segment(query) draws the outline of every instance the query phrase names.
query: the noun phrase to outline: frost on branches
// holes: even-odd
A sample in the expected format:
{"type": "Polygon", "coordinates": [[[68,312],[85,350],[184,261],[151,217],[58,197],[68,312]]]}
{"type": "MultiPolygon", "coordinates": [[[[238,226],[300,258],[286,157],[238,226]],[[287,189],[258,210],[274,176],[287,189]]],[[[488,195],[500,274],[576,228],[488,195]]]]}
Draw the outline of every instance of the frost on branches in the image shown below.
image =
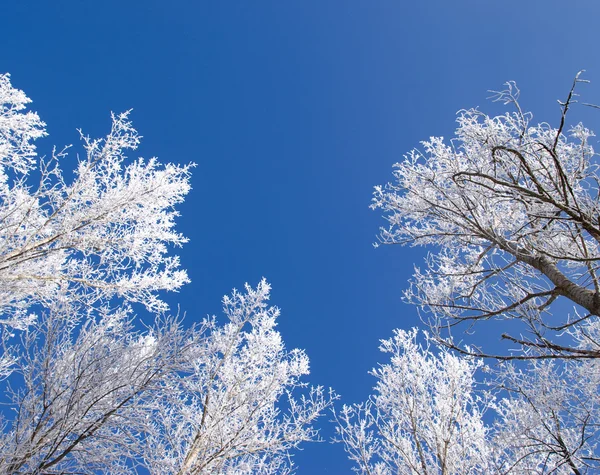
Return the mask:
{"type": "Polygon", "coordinates": [[[288,452],[302,442],[317,439],[317,432],[311,427],[314,421],[331,402],[321,387],[308,388],[299,378],[308,374],[309,364],[306,354],[299,350],[285,351],[280,335],[274,328],[280,310],[266,305],[270,286],[263,280],[255,290],[247,286],[244,294],[234,291],[231,297],[224,297],[224,311],[229,323],[219,328],[213,319],[204,322],[209,336],[189,350],[191,356],[182,372],[173,373],[165,381],[165,388],[149,406],[152,424],[147,442],[150,449],[145,455],[145,462],[153,474],[175,475],[212,473],[235,474],[266,473],[278,474],[291,472],[292,467],[288,452]]]}
{"type": "Polygon", "coordinates": [[[28,332],[18,369],[25,382],[22,388],[9,392],[8,407],[16,409],[4,422],[4,431],[0,438],[0,474],[63,473],[99,473],[134,474],[140,466],[147,472],[158,475],[185,475],[215,473],[248,474],[279,474],[293,471],[289,452],[301,443],[317,439],[317,432],[311,425],[331,402],[321,387],[310,388],[299,379],[308,374],[308,357],[300,350],[285,351],[280,334],[274,329],[279,310],[267,305],[270,286],[263,280],[255,290],[247,286],[245,293],[235,292],[223,301],[228,324],[218,326],[214,317],[184,331],[175,319],[158,319],[154,327],[145,332],[133,331],[131,318],[125,311],[89,321],[77,332],[60,317],[49,315],[28,332]]]}
{"type": "Polygon", "coordinates": [[[582,81],[578,75],[563,107],[558,126],[532,123],[532,114],[521,111],[518,101],[519,91],[512,82],[496,97],[516,110],[497,117],[491,117],[474,108],[460,113],[455,138],[447,144],[441,137],[423,142],[423,151],[413,150],[402,163],[395,164],[395,182],[376,188],[372,206],[383,210],[390,224],[381,234],[381,242],[439,246],[439,252],[429,255],[425,270],[416,270],[407,298],[428,311],[430,325],[437,337],[448,345],[458,348],[448,329],[458,324],[479,325],[490,320],[510,320],[522,324],[502,336],[525,351],[521,357],[600,358],[600,342],[590,340],[583,346],[574,344],[571,337],[577,334],[583,341],[590,325],[596,325],[600,311],[600,280],[598,276],[600,224],[598,161],[590,143],[593,133],[580,124],[568,127],[566,121],[576,84],[582,81]],[[561,301],[570,303],[572,311],[554,310],[561,301]]]}
{"type": "Polygon", "coordinates": [[[422,362],[414,368],[393,362],[374,372],[378,379],[377,394],[366,404],[344,409],[338,430],[351,457],[363,473],[459,474],[464,473],[519,474],[591,474],[600,471],[600,409],[597,402],[600,389],[600,282],[597,275],[600,258],[600,177],[597,158],[589,142],[594,134],[580,124],[567,127],[567,117],[579,79],[578,75],[562,107],[558,126],[532,123],[532,114],[521,111],[518,90],[512,81],[495,98],[514,107],[514,111],[494,118],[474,109],[459,112],[457,135],[448,143],[433,137],[395,166],[395,182],[376,189],[372,207],[383,209],[390,226],[381,230],[380,241],[384,244],[430,245],[438,250],[428,256],[425,270],[416,270],[406,298],[420,307],[436,343],[442,344],[437,357],[427,348],[419,348],[403,331],[394,338],[401,355],[413,353],[412,360],[422,362]],[[434,414],[442,400],[439,392],[450,395],[446,403],[474,415],[473,423],[481,425],[480,411],[486,407],[489,425],[467,439],[477,451],[463,450],[449,435],[431,436],[450,426],[457,434],[464,426],[460,419],[417,418],[421,413],[434,414]],[[506,352],[492,352],[483,345],[467,347],[457,336],[460,328],[468,329],[476,345],[477,330],[495,319],[506,327],[502,337],[512,345],[506,352]],[[491,368],[487,389],[474,399],[473,380],[466,380],[461,393],[446,392],[445,387],[460,388],[458,368],[464,367],[472,379],[476,357],[494,357],[500,362],[491,368]],[[453,465],[444,462],[442,447],[458,447],[453,465]],[[470,454],[481,454],[488,465],[471,465],[479,459],[470,454]],[[421,382],[421,366],[429,376],[421,382]],[[451,356],[457,363],[440,364],[451,356]],[[435,361],[437,372],[428,369],[435,361]]]}
{"type": "Polygon", "coordinates": [[[600,469],[600,409],[597,396],[600,389],[600,373],[597,360],[532,360],[527,366],[504,362],[499,369],[485,368],[487,376],[495,380],[477,384],[475,377],[482,365],[481,360],[450,351],[445,345],[436,349],[430,336],[424,335],[425,345],[417,344],[417,330],[408,331],[396,330],[394,338],[382,342],[381,351],[391,354],[391,360],[371,372],[377,379],[375,394],[365,403],[346,406],[336,415],[338,440],[343,443],[357,474],[398,475],[493,475],[596,474],[600,469]]]}
{"type": "Polygon", "coordinates": [[[270,287],[265,281],[223,299],[227,324],[221,325],[214,318],[186,327],[179,318],[166,316],[167,305],[158,298],[157,291],[179,289],[188,279],[176,256],[169,255],[169,246],[181,246],[187,239],[174,230],[175,208],[189,191],[190,166],[160,165],[156,159],[128,160],[124,153],[137,147],[140,138],[125,114],[113,116],[112,129],[105,139],[97,140],[82,135],[85,153],[76,163],[73,180],[67,180],[60,167],[68,161],[65,151],[54,151],[49,158],[38,158],[32,141],[45,135],[45,125],[35,113],[23,111],[30,99],[11,86],[8,75],[0,75],[0,356],[0,383],[3,393],[0,415],[0,475],[94,473],[121,474],[144,473],[182,475],[214,473],[285,473],[292,470],[291,451],[301,443],[318,438],[312,424],[331,401],[321,388],[309,387],[300,379],[309,373],[308,357],[300,350],[287,351],[275,326],[279,311],[267,305],[270,287]],[[131,303],[140,303],[155,315],[153,324],[142,329],[132,313],[131,303]]]}
{"type": "Polygon", "coordinates": [[[0,436],[0,474],[127,473],[127,461],[140,452],[141,435],[147,426],[144,409],[149,398],[159,390],[162,379],[171,372],[179,369],[187,335],[173,322],[162,322],[143,334],[133,330],[132,318],[123,310],[96,319],[91,313],[81,328],[74,328],[62,315],[46,314],[26,331],[15,372],[24,381],[16,387],[5,386],[3,405],[10,410],[3,411],[3,430],[0,436]]]}
{"type": "Polygon", "coordinates": [[[600,389],[600,370],[597,360],[534,360],[524,368],[508,364],[499,372],[506,395],[496,406],[498,417],[494,425],[494,446],[503,452],[499,462],[498,473],[515,474],[568,474],[579,475],[600,473],[600,410],[598,396],[600,389]]]}
{"type": "Polygon", "coordinates": [[[162,166],[154,159],[126,160],[126,151],[137,148],[140,138],[128,119],[128,113],[113,115],[111,132],[103,139],[93,139],[82,135],[85,154],[77,161],[72,182],[65,181],[61,167],[68,159],[65,151],[54,151],[49,158],[38,159],[32,140],[46,135],[43,123],[35,112],[22,112],[29,100],[22,91],[12,88],[8,75],[0,75],[0,245],[0,308],[3,326],[22,329],[32,321],[26,312],[35,303],[48,308],[58,304],[71,306],[75,310],[106,302],[115,297],[131,302],[140,302],[152,311],[166,311],[166,306],[156,295],[157,290],[176,290],[188,281],[186,271],[179,269],[179,258],[167,255],[167,245],[181,246],[187,240],[174,230],[175,205],[182,202],[190,188],[189,181],[190,165],[182,166],[170,164],[162,166]]]}
{"type": "Polygon", "coordinates": [[[436,355],[429,346],[429,337],[425,333],[426,347],[417,343],[417,329],[410,331],[396,330],[393,339],[382,341],[381,351],[391,354],[391,362],[371,371],[378,381],[375,387],[376,394],[366,403],[343,407],[341,413],[337,415],[339,440],[343,442],[351,460],[356,463],[355,472],[363,474],[391,475],[466,474],[490,474],[494,466],[492,452],[487,436],[488,430],[481,419],[490,402],[475,392],[474,374],[481,365],[478,360],[462,358],[444,348],[436,355]]]}

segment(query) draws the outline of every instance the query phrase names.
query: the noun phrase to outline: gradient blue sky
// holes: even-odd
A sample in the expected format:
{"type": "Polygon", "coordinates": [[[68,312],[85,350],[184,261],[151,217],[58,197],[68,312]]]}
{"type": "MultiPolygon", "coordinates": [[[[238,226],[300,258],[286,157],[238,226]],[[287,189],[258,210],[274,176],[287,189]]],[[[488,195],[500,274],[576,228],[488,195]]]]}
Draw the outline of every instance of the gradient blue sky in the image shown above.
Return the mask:
{"type": "MultiPolygon", "coordinates": [[[[485,100],[488,89],[498,89],[505,80],[516,80],[521,88],[524,108],[533,110],[539,120],[555,121],[559,113],[555,100],[564,97],[577,70],[586,69],[592,84],[581,88],[587,102],[600,103],[600,3],[596,0],[421,1],[383,0],[260,0],[249,1],[155,0],[2,0],[0,4],[0,71],[11,72],[14,85],[28,93],[52,135],[39,146],[48,151],[51,145],[78,142],[77,127],[96,137],[108,132],[110,111],[133,109],[133,122],[144,137],[140,154],[177,162],[196,162],[192,192],[182,209],[179,228],[191,241],[180,254],[193,282],[179,294],[168,297],[192,319],[219,312],[221,296],[247,282],[256,284],[263,275],[273,284],[272,302],[283,309],[279,328],[288,346],[306,349],[312,361],[311,382],[334,387],[347,403],[364,399],[375,382],[366,372],[379,362],[378,340],[389,337],[393,328],[414,326],[418,321],[415,310],[400,301],[414,264],[422,262],[423,250],[397,247],[372,248],[382,217],[368,209],[373,186],[390,180],[393,163],[402,159],[401,155],[431,135],[452,136],[456,110],[476,106],[486,110],[500,110],[485,100]]],[[[340,445],[312,444],[296,456],[299,474],[349,473],[350,466],[340,445]]],[[[579,111],[591,129],[599,120],[598,111],[579,111]]],[[[324,422],[323,436],[329,438],[332,429],[324,422]]]]}

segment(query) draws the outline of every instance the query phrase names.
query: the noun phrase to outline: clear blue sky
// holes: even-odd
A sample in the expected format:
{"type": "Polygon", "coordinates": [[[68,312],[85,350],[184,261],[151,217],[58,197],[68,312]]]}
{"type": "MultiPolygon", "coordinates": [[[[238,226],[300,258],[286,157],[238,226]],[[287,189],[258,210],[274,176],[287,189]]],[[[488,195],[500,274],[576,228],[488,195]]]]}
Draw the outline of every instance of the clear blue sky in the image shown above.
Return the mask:
{"type": "MultiPolygon", "coordinates": [[[[415,310],[400,301],[414,264],[420,264],[424,251],[400,247],[372,248],[382,217],[368,209],[373,186],[391,179],[391,166],[420,141],[434,135],[452,135],[456,110],[475,106],[496,111],[485,99],[488,89],[498,88],[507,80],[516,80],[522,89],[523,104],[541,120],[553,121],[559,116],[555,99],[564,97],[577,70],[586,69],[592,84],[584,87],[585,101],[600,103],[600,3],[596,0],[419,1],[393,0],[178,0],[164,1],[150,0],[2,0],[0,7],[0,71],[12,73],[13,84],[27,92],[52,134],[40,147],[77,142],[76,127],[92,135],[101,136],[109,127],[109,113],[133,108],[133,122],[145,138],[139,154],[177,162],[196,162],[192,192],[182,209],[179,229],[192,240],[180,254],[193,282],[179,294],[168,297],[192,319],[219,312],[221,296],[246,282],[256,284],[263,275],[273,284],[272,302],[283,309],[279,328],[288,346],[306,349],[312,361],[311,383],[332,386],[347,403],[364,399],[375,382],[366,372],[379,362],[378,339],[390,337],[393,327],[413,327],[418,321],[415,310]]],[[[349,474],[350,467],[340,446],[312,444],[296,456],[300,474],[349,474]]],[[[592,130],[599,121],[598,111],[582,113],[592,130]]]]}

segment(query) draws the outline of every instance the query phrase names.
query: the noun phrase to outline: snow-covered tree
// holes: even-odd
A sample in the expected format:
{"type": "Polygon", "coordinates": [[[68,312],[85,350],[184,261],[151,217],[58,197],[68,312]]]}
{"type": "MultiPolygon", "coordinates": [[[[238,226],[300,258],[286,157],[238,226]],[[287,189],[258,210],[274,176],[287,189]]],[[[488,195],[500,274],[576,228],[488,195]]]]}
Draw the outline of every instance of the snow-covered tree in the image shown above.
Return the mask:
{"type": "Polygon", "coordinates": [[[598,372],[597,363],[570,361],[564,363],[546,360],[535,360],[525,369],[518,369],[511,365],[503,370],[503,383],[509,395],[500,401],[496,408],[499,415],[495,423],[493,445],[499,455],[498,473],[557,474],[572,474],[576,475],[598,473],[600,466],[598,452],[600,413],[598,405],[598,372]]]}
{"type": "Polygon", "coordinates": [[[156,327],[144,332],[135,331],[131,314],[123,310],[100,316],[89,313],[81,327],[72,324],[66,316],[54,313],[46,314],[24,333],[23,346],[18,353],[15,387],[5,386],[2,432],[0,436],[0,474],[101,473],[133,473],[128,469],[141,449],[142,435],[148,424],[144,419],[147,400],[161,390],[161,381],[169,374],[180,369],[192,334],[184,331],[172,320],[158,321],[156,327]]]}
{"type": "MultiPolygon", "coordinates": [[[[568,359],[564,360],[536,359],[525,365],[505,362],[499,366],[497,377],[503,396],[495,407],[498,414],[493,430],[493,445],[498,454],[500,473],[527,473],[536,474],[559,473],[579,475],[597,473],[600,469],[600,408],[598,397],[600,390],[600,367],[597,359],[568,359]]],[[[596,339],[599,331],[588,324],[585,333],[596,339]]]]}
{"type": "Polygon", "coordinates": [[[34,112],[23,112],[30,101],[23,92],[11,87],[8,74],[0,75],[0,308],[2,327],[24,328],[31,320],[27,311],[34,303],[49,307],[55,304],[80,308],[107,302],[116,297],[131,302],[140,302],[152,311],[166,311],[166,306],[156,295],[157,290],[177,290],[188,281],[186,271],[179,269],[179,258],[167,254],[167,245],[181,246],[187,240],[174,229],[175,205],[182,202],[189,189],[190,165],[160,165],[156,158],[127,160],[126,151],[136,149],[141,139],[128,120],[128,113],[113,115],[111,132],[103,139],[92,139],[82,134],[85,153],[74,166],[74,179],[67,181],[61,167],[67,161],[66,150],[55,151],[47,158],[38,158],[32,141],[45,135],[45,125],[34,112]]]}
{"type": "Polygon", "coordinates": [[[425,345],[417,343],[417,329],[409,331],[396,330],[393,339],[382,341],[381,351],[391,354],[391,361],[372,371],[377,380],[375,394],[365,403],[344,407],[336,418],[338,422],[338,439],[343,442],[357,473],[382,475],[393,474],[414,475],[493,474],[494,458],[488,436],[489,430],[481,419],[490,402],[485,393],[476,392],[474,374],[481,366],[480,360],[454,354],[444,347],[436,351],[432,348],[429,336],[424,333],[425,345]]]}
{"type": "Polygon", "coordinates": [[[76,321],[91,308],[117,303],[139,302],[152,311],[166,311],[166,306],[157,295],[158,290],[177,290],[188,281],[186,272],[179,268],[179,258],[168,254],[168,245],[181,246],[187,239],[174,230],[175,205],[182,202],[189,189],[190,166],[160,165],[155,158],[128,160],[124,152],[137,148],[140,138],[128,119],[128,113],[113,116],[111,132],[103,139],[94,140],[82,134],[84,153],[72,167],[72,180],[66,179],[61,166],[69,161],[66,148],[61,151],[54,149],[49,157],[38,158],[33,141],[46,135],[45,126],[36,113],[24,110],[30,101],[23,92],[12,87],[8,73],[0,76],[0,343],[3,349],[0,355],[0,377],[8,374],[14,360],[9,343],[14,331],[26,329],[36,318],[36,312],[43,308],[69,315],[76,321]]]}
{"type": "MultiPolygon", "coordinates": [[[[468,358],[460,364],[474,364],[470,357],[493,356],[500,360],[527,360],[502,363],[491,372],[486,400],[491,400],[490,422],[480,442],[493,464],[483,468],[483,473],[505,474],[596,473],[600,468],[599,437],[600,411],[597,403],[600,379],[600,282],[597,275],[600,258],[600,178],[597,158],[589,142],[593,133],[579,124],[567,128],[567,115],[574,102],[576,84],[584,82],[577,76],[561,110],[559,125],[533,124],[532,114],[523,112],[518,102],[519,91],[512,81],[494,98],[512,106],[516,111],[492,118],[475,108],[459,112],[457,134],[448,144],[440,137],[423,142],[423,151],[414,150],[395,166],[395,182],[376,189],[372,207],[383,209],[391,226],[381,230],[380,243],[389,244],[429,245],[437,249],[427,257],[425,270],[417,269],[406,299],[419,306],[436,342],[441,344],[440,355],[456,349],[455,358],[468,358]],[[509,352],[490,351],[478,337],[480,329],[494,320],[503,322],[503,338],[512,344],[509,352]],[[458,332],[461,327],[469,330],[471,346],[466,346],[458,332]]],[[[345,421],[347,427],[353,427],[353,458],[358,461],[358,446],[372,447],[365,461],[384,446],[370,427],[393,426],[398,416],[379,410],[371,415],[377,396],[365,406],[367,415],[357,419],[363,426],[345,421]]],[[[450,365],[432,377],[428,390],[419,395],[417,407],[436,408],[436,391],[454,371],[450,365]]],[[[387,451],[400,458],[405,453],[419,461],[420,447],[415,444],[407,449],[398,444],[387,451]]],[[[424,431],[434,432],[441,424],[427,420],[424,431]]],[[[430,350],[420,349],[414,359],[424,358],[430,350]]],[[[421,473],[441,473],[437,469],[421,468],[421,473]]],[[[357,408],[345,412],[357,418],[357,408]]],[[[382,392],[383,377],[375,390],[382,392]]],[[[395,375],[407,374],[397,367],[395,375]]],[[[386,381],[384,387],[393,389],[394,385],[386,381]]],[[[478,473],[465,468],[461,473],[478,473]]],[[[453,395],[456,405],[462,399],[453,395]]],[[[411,468],[407,473],[420,473],[411,468]]]]}
{"type": "Polygon", "coordinates": [[[140,138],[125,114],[113,116],[112,130],[102,141],[82,135],[85,154],[77,160],[71,179],[61,170],[68,158],[65,150],[53,152],[49,158],[38,158],[32,141],[45,135],[45,125],[34,112],[24,112],[29,99],[10,84],[9,75],[0,75],[0,344],[3,352],[0,356],[0,474],[138,473],[189,475],[211,473],[284,473],[292,469],[291,451],[302,442],[318,438],[312,424],[331,400],[321,387],[310,387],[300,380],[309,372],[308,357],[300,350],[287,351],[275,327],[279,309],[267,306],[270,287],[265,281],[223,299],[227,322],[221,325],[215,317],[191,325],[168,315],[157,291],[178,289],[189,279],[167,246],[180,246],[187,240],[173,228],[177,205],[189,191],[190,166],[162,165],[155,159],[127,159],[124,151],[136,148],[140,138]],[[132,312],[133,303],[143,304],[154,316],[154,323],[143,327],[132,312]]]}
{"type": "Polygon", "coordinates": [[[279,333],[275,329],[279,310],[266,304],[270,288],[264,280],[254,289],[246,286],[246,293],[235,292],[223,301],[228,323],[222,327],[218,326],[213,318],[204,322],[209,336],[192,348],[186,369],[170,375],[164,382],[165,388],[153,402],[149,416],[153,427],[147,439],[148,449],[144,455],[144,462],[153,474],[175,475],[213,473],[249,474],[254,473],[286,474],[293,469],[288,451],[303,442],[315,439],[318,435],[311,425],[330,403],[330,398],[321,387],[308,388],[299,378],[309,373],[309,362],[305,352],[298,350],[286,351],[279,333]]]}
{"type": "Polygon", "coordinates": [[[597,360],[569,359],[565,361],[537,360],[518,364],[505,362],[495,371],[486,371],[488,378],[495,374],[494,381],[476,382],[475,375],[482,366],[481,359],[453,352],[446,346],[437,347],[425,333],[425,345],[417,344],[417,330],[408,331],[396,330],[393,338],[382,342],[381,350],[391,354],[391,361],[372,371],[377,380],[374,393],[366,403],[344,406],[337,416],[338,441],[343,442],[357,473],[367,474],[446,475],[454,474],[519,475],[571,474],[576,475],[597,473],[600,468],[600,414],[598,400],[600,385],[600,368],[597,360]]]}
{"type": "Polygon", "coordinates": [[[158,319],[155,326],[145,331],[134,331],[130,313],[121,311],[99,316],[87,315],[82,329],[72,325],[64,315],[46,315],[25,333],[23,351],[17,361],[18,373],[25,383],[7,392],[3,422],[4,430],[0,438],[0,474],[57,473],[136,473],[138,467],[144,467],[152,474],[259,473],[286,473],[292,470],[290,451],[301,443],[317,439],[317,432],[311,425],[330,403],[330,398],[321,387],[309,387],[299,379],[309,373],[308,357],[300,350],[286,351],[275,326],[279,310],[266,304],[271,287],[263,280],[255,290],[247,286],[246,293],[233,292],[232,297],[224,297],[224,309],[228,322],[220,327],[214,317],[184,331],[177,320],[169,318],[158,319]]]}
{"type": "MultiPolygon", "coordinates": [[[[574,344],[572,336],[584,330],[585,321],[596,322],[600,313],[600,280],[598,276],[600,257],[600,178],[597,159],[590,143],[593,133],[580,124],[568,128],[567,117],[577,83],[582,82],[578,74],[566,101],[561,104],[562,113],[557,127],[532,123],[532,114],[523,112],[518,103],[519,90],[513,82],[495,98],[512,105],[516,111],[492,118],[475,108],[460,112],[455,138],[448,143],[438,136],[423,143],[423,151],[414,150],[395,166],[395,182],[376,189],[372,207],[383,209],[390,226],[381,231],[380,241],[385,244],[402,243],[437,246],[439,251],[429,256],[424,270],[416,269],[411,287],[406,293],[408,300],[427,310],[434,335],[455,348],[463,347],[448,330],[461,324],[474,328],[493,320],[515,321],[502,336],[524,350],[520,357],[600,358],[599,340],[589,342],[584,346],[574,344]]],[[[487,349],[472,351],[489,354],[487,349]]]]}

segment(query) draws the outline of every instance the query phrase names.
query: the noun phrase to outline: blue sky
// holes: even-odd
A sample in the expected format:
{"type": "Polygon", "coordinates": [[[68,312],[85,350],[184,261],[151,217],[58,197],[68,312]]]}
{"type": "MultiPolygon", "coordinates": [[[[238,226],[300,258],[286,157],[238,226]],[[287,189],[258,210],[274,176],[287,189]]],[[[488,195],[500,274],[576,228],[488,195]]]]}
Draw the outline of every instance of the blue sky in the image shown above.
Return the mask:
{"type": "MultiPolygon", "coordinates": [[[[273,284],[272,302],[283,310],[279,328],[288,346],[307,349],[312,365],[311,383],[332,386],[348,403],[364,399],[375,382],[366,372],[379,362],[378,340],[389,337],[393,328],[417,325],[416,311],[400,301],[414,266],[422,261],[424,250],[394,247],[372,248],[382,217],[368,208],[373,186],[390,180],[392,164],[430,135],[452,136],[456,110],[476,106],[495,112],[500,106],[486,102],[487,89],[498,89],[506,80],[516,80],[521,88],[523,105],[540,120],[556,121],[559,115],[556,99],[565,97],[575,72],[583,68],[592,83],[581,89],[587,102],[600,103],[599,19],[600,3],[593,0],[465,1],[339,0],[172,1],[3,0],[0,6],[0,71],[12,73],[13,85],[26,91],[51,132],[40,149],[78,141],[76,128],[97,137],[109,130],[109,114],[133,108],[132,120],[144,138],[139,154],[176,162],[196,162],[192,192],[182,209],[179,229],[191,239],[180,254],[193,282],[180,293],[167,297],[192,319],[219,312],[221,296],[247,282],[255,285],[263,275],[273,284]]],[[[300,474],[350,473],[342,447],[315,443],[296,456],[300,474]]],[[[593,130],[600,112],[580,109],[578,113],[593,130]]]]}

